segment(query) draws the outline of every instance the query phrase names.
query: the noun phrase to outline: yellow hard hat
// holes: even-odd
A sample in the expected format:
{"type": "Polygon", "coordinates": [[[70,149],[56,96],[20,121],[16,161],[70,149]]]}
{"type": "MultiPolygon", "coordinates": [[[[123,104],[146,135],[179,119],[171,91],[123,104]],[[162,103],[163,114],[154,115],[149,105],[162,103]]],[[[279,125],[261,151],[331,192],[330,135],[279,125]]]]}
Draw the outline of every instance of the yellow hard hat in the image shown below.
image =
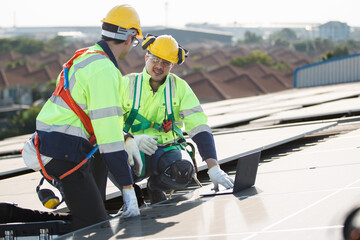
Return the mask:
{"type": "Polygon", "coordinates": [[[148,34],[145,38],[142,44],[142,48],[147,49],[150,53],[154,55],[170,62],[175,63],[182,64],[187,56],[188,52],[187,50],[183,49],[171,35],[162,35],[157,37],[157,36],[150,35],[148,34]]]}
{"type": "Polygon", "coordinates": [[[102,22],[111,24],[122,28],[129,29],[133,28],[137,30],[138,32],[139,33],[135,36],[140,39],[142,39],[143,38],[142,33],[140,26],[140,19],[135,9],[129,5],[127,4],[123,4],[125,5],[120,5],[116,6],[110,10],[106,17],[102,20],[102,22]]]}

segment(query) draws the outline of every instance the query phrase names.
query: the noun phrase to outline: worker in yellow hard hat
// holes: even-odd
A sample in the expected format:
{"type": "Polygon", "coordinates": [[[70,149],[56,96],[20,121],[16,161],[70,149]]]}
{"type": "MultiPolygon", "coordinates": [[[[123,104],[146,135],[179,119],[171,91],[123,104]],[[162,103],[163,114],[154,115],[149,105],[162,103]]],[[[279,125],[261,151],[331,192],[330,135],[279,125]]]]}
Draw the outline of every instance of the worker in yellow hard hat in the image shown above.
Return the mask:
{"type": "Polygon", "coordinates": [[[147,191],[150,195],[150,202],[155,203],[167,199],[165,191],[180,189],[186,187],[195,175],[196,164],[191,157],[195,154],[190,150],[181,130],[185,125],[185,131],[196,144],[203,161],[205,161],[209,169],[208,174],[217,189],[219,184],[227,188],[233,187],[233,180],[218,166],[214,139],[210,128],[207,124],[207,117],[203,111],[198,99],[188,84],[183,80],[170,72],[174,65],[183,63],[188,53],[171,35],[154,36],[148,35],[142,43],[142,48],[148,51],[145,56],[145,66],[142,73],[135,73],[127,75],[123,78],[121,92],[125,124],[124,131],[133,134],[143,158],[143,166],[134,166],[133,170],[136,181],[148,177],[147,191]]]}
{"type": "MultiPolygon", "coordinates": [[[[117,61],[125,58],[130,50],[139,43],[139,39],[143,39],[140,24],[140,19],[135,9],[129,5],[120,5],[113,8],[102,21],[102,40],[98,41],[94,46],[76,51],[74,57],[64,64],[64,69],[59,75],[56,89],[51,97],[43,107],[36,119],[36,132],[23,152],[25,162],[31,161],[40,162],[41,172],[46,179],[58,187],[66,204],[70,211],[73,229],[77,229],[103,221],[109,218],[104,203],[107,177],[109,170],[121,189],[124,203],[121,213],[123,217],[132,217],[140,214],[133,186],[134,181],[131,171],[131,166],[142,164],[138,147],[131,135],[123,133],[123,115],[120,91],[122,75],[119,70],[117,61]]],[[[36,190],[44,206],[55,209],[61,201],[49,200],[48,197],[54,197],[42,188],[43,178],[36,190]]]]}

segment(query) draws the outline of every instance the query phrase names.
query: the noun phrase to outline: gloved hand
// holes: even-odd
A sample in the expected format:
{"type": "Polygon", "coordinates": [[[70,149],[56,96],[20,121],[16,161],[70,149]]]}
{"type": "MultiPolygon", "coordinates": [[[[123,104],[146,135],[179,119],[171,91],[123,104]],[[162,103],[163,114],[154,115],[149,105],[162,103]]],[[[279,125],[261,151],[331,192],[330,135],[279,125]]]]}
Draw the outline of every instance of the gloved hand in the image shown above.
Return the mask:
{"type": "Polygon", "coordinates": [[[140,176],[143,166],[143,164],[139,150],[139,149],[136,142],[133,138],[127,138],[125,142],[125,145],[126,151],[128,154],[128,161],[130,166],[133,167],[134,172],[136,176],[140,176]]]}
{"type": "Polygon", "coordinates": [[[140,135],[135,135],[134,138],[140,151],[141,151],[147,155],[149,155],[149,156],[155,153],[156,150],[158,149],[157,144],[157,137],[154,137],[144,134],[140,135]]]}
{"type": "Polygon", "coordinates": [[[218,186],[219,184],[223,185],[226,189],[232,188],[234,184],[234,180],[227,175],[217,164],[216,166],[212,167],[208,172],[208,174],[210,178],[214,185],[214,190],[217,191],[219,190],[218,186]]]}
{"type": "Polygon", "coordinates": [[[139,216],[140,214],[138,203],[135,192],[134,188],[130,188],[132,189],[123,189],[122,192],[124,205],[123,207],[123,211],[121,215],[121,216],[125,218],[139,216]]]}

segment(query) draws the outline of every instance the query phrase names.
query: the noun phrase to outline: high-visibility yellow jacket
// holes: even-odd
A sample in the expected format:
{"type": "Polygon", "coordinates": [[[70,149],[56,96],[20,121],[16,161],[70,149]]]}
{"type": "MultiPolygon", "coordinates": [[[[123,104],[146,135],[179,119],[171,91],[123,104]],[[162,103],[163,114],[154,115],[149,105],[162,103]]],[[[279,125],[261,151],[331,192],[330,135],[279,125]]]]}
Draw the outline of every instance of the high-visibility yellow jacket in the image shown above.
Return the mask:
{"type": "MultiPolygon", "coordinates": [[[[210,127],[207,124],[207,117],[203,111],[198,99],[188,84],[183,80],[174,74],[170,73],[164,82],[155,93],[150,86],[150,76],[147,72],[145,67],[142,73],[135,73],[124,76],[121,89],[121,100],[123,104],[124,120],[126,121],[133,107],[135,94],[135,79],[142,79],[142,83],[140,99],[140,106],[137,113],[144,117],[151,122],[158,123],[153,126],[162,124],[167,117],[166,112],[166,108],[165,95],[164,91],[168,81],[170,81],[171,88],[172,106],[176,126],[181,130],[185,125],[185,130],[197,145],[200,153],[204,160],[211,157],[216,159],[216,152],[213,138],[210,127]]],[[[133,135],[142,134],[146,134],[151,136],[158,137],[158,145],[165,145],[173,142],[179,139],[179,135],[172,131],[166,133],[162,130],[153,127],[135,132],[129,130],[133,135]]],[[[135,119],[133,126],[141,122],[135,119]]]]}
{"type": "MultiPolygon", "coordinates": [[[[75,59],[72,66],[69,70],[69,87],[72,97],[75,101],[84,111],[90,117],[101,155],[116,179],[120,185],[129,185],[133,183],[130,167],[127,162],[127,154],[125,150],[123,131],[123,118],[120,95],[120,83],[122,75],[117,67],[116,61],[111,51],[108,46],[103,40],[94,46],[90,47],[88,51],[96,50],[105,52],[107,56],[98,53],[84,54],[75,59]]],[[[58,159],[67,160],[75,162],[79,162],[85,158],[92,148],[88,140],[89,135],[86,131],[78,116],[72,111],[60,97],[53,95],[46,103],[37,117],[36,126],[40,141],[40,145],[39,150],[43,155],[58,159]]]]}

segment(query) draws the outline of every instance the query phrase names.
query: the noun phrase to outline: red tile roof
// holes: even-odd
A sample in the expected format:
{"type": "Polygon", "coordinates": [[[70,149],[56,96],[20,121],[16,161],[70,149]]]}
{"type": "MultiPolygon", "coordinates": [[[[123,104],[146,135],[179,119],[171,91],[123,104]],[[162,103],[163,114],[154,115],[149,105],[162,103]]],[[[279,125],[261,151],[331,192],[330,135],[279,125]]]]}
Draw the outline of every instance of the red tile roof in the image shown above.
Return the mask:
{"type": "MultiPolygon", "coordinates": [[[[203,47],[191,50],[189,56],[182,65],[175,65],[171,72],[176,74],[188,82],[200,100],[216,100],[251,96],[292,88],[292,73],[286,73],[261,64],[255,63],[242,68],[235,67],[229,64],[231,59],[237,57],[245,57],[251,55],[252,50],[247,48],[236,46],[222,48],[209,48],[203,47]]],[[[0,55],[0,66],[5,65],[7,61],[12,61],[16,59],[26,59],[28,63],[10,70],[4,70],[0,71],[0,88],[7,87],[23,84],[42,83],[56,79],[62,68],[62,64],[68,60],[74,53],[76,49],[82,47],[73,45],[68,48],[64,54],[52,53],[54,54],[38,53],[26,56],[26,58],[13,52],[4,53],[0,55]]],[[[268,53],[275,61],[285,63],[293,71],[296,67],[310,63],[310,59],[304,55],[286,48],[269,49],[268,53]]],[[[136,48],[131,51],[126,59],[119,62],[119,68],[123,75],[134,72],[140,72],[143,70],[145,63],[144,57],[146,52],[140,48],[136,48]]]]}

